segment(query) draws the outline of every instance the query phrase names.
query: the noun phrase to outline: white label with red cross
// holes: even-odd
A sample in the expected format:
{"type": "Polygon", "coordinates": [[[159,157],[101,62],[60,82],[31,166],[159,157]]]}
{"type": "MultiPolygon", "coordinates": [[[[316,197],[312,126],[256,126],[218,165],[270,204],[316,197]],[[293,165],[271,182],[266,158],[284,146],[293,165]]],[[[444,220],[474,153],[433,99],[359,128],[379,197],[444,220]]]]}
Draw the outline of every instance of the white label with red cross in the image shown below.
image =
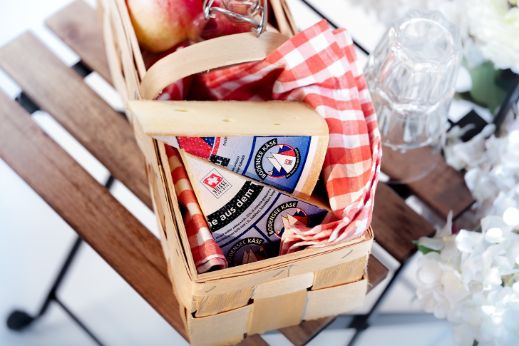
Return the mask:
{"type": "Polygon", "coordinates": [[[231,188],[232,186],[222,175],[218,170],[212,169],[201,181],[203,186],[217,198],[218,198],[231,188]]]}

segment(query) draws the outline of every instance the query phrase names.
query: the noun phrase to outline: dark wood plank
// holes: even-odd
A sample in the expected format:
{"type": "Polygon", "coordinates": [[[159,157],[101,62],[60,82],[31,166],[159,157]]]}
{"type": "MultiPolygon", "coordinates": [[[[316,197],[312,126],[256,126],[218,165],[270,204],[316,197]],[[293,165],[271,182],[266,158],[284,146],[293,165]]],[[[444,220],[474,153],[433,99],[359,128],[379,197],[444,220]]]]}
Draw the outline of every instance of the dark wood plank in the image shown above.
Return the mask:
{"type": "Polygon", "coordinates": [[[74,72],[65,65],[55,56],[32,33],[25,33],[0,49],[0,67],[4,69],[42,109],[48,112],[59,122],[109,170],[113,175],[130,189],[139,198],[151,208],[151,200],[145,175],[144,162],[141,152],[135,141],[130,124],[107,104],[74,72]]]}
{"type": "Polygon", "coordinates": [[[19,175],[97,252],[156,310],[177,330],[185,336],[183,325],[178,312],[179,308],[166,272],[166,263],[158,240],[102,186],[91,176],[72,158],[37,126],[23,109],[0,92],[0,157],[19,175]]]}
{"type": "Polygon", "coordinates": [[[97,24],[95,10],[88,4],[81,0],[77,0],[72,2],[61,10],[57,12],[46,20],[46,25],[55,33],[71,48],[77,52],[81,51],[81,60],[93,70],[97,71],[103,78],[110,82],[111,77],[107,61],[102,37],[101,26],[97,24]]]}
{"type": "Polygon", "coordinates": [[[412,192],[442,217],[446,219],[452,209],[454,218],[458,217],[474,203],[474,199],[470,191],[466,185],[462,174],[456,171],[451,167],[447,165],[445,161],[440,161],[443,163],[436,166],[434,170],[425,177],[417,181],[409,183],[408,185],[412,192]]]}
{"type": "Polygon", "coordinates": [[[405,158],[405,161],[399,156],[392,155],[391,151],[384,152],[384,156],[382,162],[382,171],[391,177],[397,179],[405,175],[408,170],[412,171],[414,164],[414,169],[420,164],[419,160],[427,160],[428,164],[433,165],[434,169],[421,179],[406,184],[412,192],[441,217],[446,218],[451,209],[455,217],[459,215],[464,211],[471,206],[474,201],[471,193],[468,189],[465,184],[463,175],[450,167],[439,153],[431,153],[431,151],[424,148],[421,152],[405,158]]]}
{"type": "Polygon", "coordinates": [[[252,336],[247,336],[243,341],[238,344],[240,346],[253,346],[251,345],[260,346],[268,346],[269,344],[259,335],[250,335],[252,336]]]}
{"type": "Polygon", "coordinates": [[[433,234],[434,230],[433,226],[409,207],[404,200],[386,185],[380,182],[376,195],[372,224],[375,234],[375,240],[395,258],[402,263],[412,255],[416,250],[413,241],[418,239],[422,236],[427,236],[433,234]]]}
{"type": "Polygon", "coordinates": [[[317,335],[331,323],[335,320],[335,317],[326,317],[321,319],[306,321],[303,322],[297,326],[284,328],[280,329],[280,332],[295,345],[300,346],[305,345],[310,340],[317,335]]]}
{"type": "Polygon", "coordinates": [[[368,262],[368,292],[370,291],[384,280],[387,276],[389,272],[388,268],[385,267],[375,256],[371,255],[368,262]]]}

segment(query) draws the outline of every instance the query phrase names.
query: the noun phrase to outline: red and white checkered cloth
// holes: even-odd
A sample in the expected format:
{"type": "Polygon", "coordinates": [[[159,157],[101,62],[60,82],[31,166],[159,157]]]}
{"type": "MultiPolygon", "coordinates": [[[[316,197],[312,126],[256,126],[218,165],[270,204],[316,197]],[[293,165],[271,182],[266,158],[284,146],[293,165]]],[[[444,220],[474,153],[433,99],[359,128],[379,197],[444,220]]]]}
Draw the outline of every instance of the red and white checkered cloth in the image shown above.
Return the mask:
{"type": "Polygon", "coordinates": [[[177,149],[166,145],[166,151],[177,196],[179,203],[182,207],[183,218],[190,245],[191,250],[195,264],[199,273],[205,272],[211,269],[223,268],[227,267],[227,261],[221,249],[216,242],[212,235],[206,220],[201,210],[198,202],[177,149]]]}
{"type": "MultiPolygon", "coordinates": [[[[261,62],[244,64],[208,72],[201,77],[213,97],[218,100],[283,100],[304,102],[316,110],[327,122],[330,134],[330,138],[323,169],[323,174],[332,212],[322,225],[310,228],[296,222],[286,224],[281,244],[281,254],[292,252],[302,248],[324,246],[340,241],[352,239],[363,234],[370,225],[381,160],[380,136],[377,127],[376,116],[365,81],[358,66],[351,37],[345,29],[332,30],[324,20],[291,38],[261,62]]],[[[173,92],[168,96],[173,99],[184,98],[179,92],[173,92]]]]}

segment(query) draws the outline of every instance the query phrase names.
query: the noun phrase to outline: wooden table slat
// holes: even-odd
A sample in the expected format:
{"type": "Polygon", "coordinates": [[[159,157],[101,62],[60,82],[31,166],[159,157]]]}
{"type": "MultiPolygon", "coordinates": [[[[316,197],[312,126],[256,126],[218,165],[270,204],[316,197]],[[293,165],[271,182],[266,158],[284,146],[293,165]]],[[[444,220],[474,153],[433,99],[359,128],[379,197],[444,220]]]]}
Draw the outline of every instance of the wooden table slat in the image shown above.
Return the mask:
{"type": "Polygon", "coordinates": [[[375,234],[375,240],[396,259],[402,263],[412,255],[417,250],[412,241],[418,240],[421,236],[428,236],[433,234],[434,230],[433,226],[409,207],[401,197],[396,194],[393,190],[383,183],[379,183],[376,195],[372,223],[375,234]]]}
{"type": "Polygon", "coordinates": [[[237,345],[241,346],[268,346],[269,344],[259,335],[252,335],[248,336],[242,341],[237,345]]]}
{"type": "Polygon", "coordinates": [[[368,262],[368,276],[369,274],[368,281],[368,292],[375,287],[381,283],[387,276],[389,272],[388,268],[385,267],[375,256],[371,255],[368,262]]]}
{"type": "Polygon", "coordinates": [[[158,240],[101,185],[58,145],[43,132],[23,109],[0,92],[0,157],[20,176],[103,258],[156,310],[181,334],[185,335],[183,325],[178,312],[179,306],[166,273],[166,263],[158,240]]]}
{"type": "Polygon", "coordinates": [[[306,321],[303,322],[297,326],[292,327],[288,327],[280,329],[281,333],[291,341],[294,345],[299,346],[305,345],[310,340],[321,332],[325,328],[331,323],[335,320],[335,317],[326,317],[321,319],[306,321]]]}
{"type": "Polygon", "coordinates": [[[46,46],[31,33],[24,33],[0,49],[0,65],[22,88],[26,94],[60,123],[84,146],[119,180],[147,205],[151,207],[151,200],[145,173],[143,156],[135,141],[130,124],[97,95],[76,73],[69,68],[48,50],[46,46]]]}
{"type": "Polygon", "coordinates": [[[84,1],[78,0],[71,3],[47,19],[45,23],[56,34],[70,47],[76,52],[81,51],[81,60],[88,66],[100,74],[103,78],[109,82],[111,81],[111,76],[108,65],[103,42],[101,27],[97,22],[96,13],[92,7],[84,1]]]}
{"type": "Polygon", "coordinates": [[[422,179],[409,183],[408,185],[412,192],[419,198],[424,201],[430,201],[426,204],[434,211],[446,219],[451,209],[455,218],[459,216],[471,206],[475,202],[472,194],[466,185],[462,174],[446,164],[445,160],[441,160],[442,164],[436,166],[432,172],[422,179]]]}
{"type": "MultiPolygon", "coordinates": [[[[419,198],[442,218],[446,218],[449,212],[453,211],[454,216],[458,216],[475,202],[465,183],[463,175],[447,165],[445,159],[438,153],[434,153],[424,148],[421,152],[424,160],[428,160],[428,164],[433,166],[432,171],[422,178],[418,180],[406,183],[409,190],[419,198]]],[[[382,170],[391,177],[398,179],[398,177],[405,176],[406,171],[414,171],[409,165],[421,165],[415,161],[417,154],[404,160],[401,156],[395,156],[392,152],[386,151],[382,161],[382,170]]]]}

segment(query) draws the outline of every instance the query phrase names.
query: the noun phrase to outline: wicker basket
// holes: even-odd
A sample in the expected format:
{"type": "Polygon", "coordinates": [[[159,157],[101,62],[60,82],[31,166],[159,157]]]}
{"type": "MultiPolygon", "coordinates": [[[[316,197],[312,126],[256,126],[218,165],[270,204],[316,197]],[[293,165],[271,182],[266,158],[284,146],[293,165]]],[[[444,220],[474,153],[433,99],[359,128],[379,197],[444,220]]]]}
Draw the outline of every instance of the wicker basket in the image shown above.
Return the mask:
{"type": "MultiPolygon", "coordinates": [[[[193,260],[173,184],[164,145],[146,135],[130,115],[137,141],[145,156],[150,188],[161,235],[162,247],[167,260],[168,270],[190,341],[197,345],[235,344],[248,335],[298,324],[303,321],[344,313],[362,304],[367,288],[367,262],[373,240],[373,233],[370,228],[361,238],[320,249],[308,249],[290,254],[204,274],[198,274],[193,260]]],[[[130,20],[124,0],[102,0],[100,4],[100,15],[103,21],[105,43],[113,83],[125,102],[142,99],[140,86],[146,72],[142,56],[130,20]]],[[[270,1],[276,18],[273,25],[286,34],[291,35],[294,27],[284,1],[270,1]]]]}

